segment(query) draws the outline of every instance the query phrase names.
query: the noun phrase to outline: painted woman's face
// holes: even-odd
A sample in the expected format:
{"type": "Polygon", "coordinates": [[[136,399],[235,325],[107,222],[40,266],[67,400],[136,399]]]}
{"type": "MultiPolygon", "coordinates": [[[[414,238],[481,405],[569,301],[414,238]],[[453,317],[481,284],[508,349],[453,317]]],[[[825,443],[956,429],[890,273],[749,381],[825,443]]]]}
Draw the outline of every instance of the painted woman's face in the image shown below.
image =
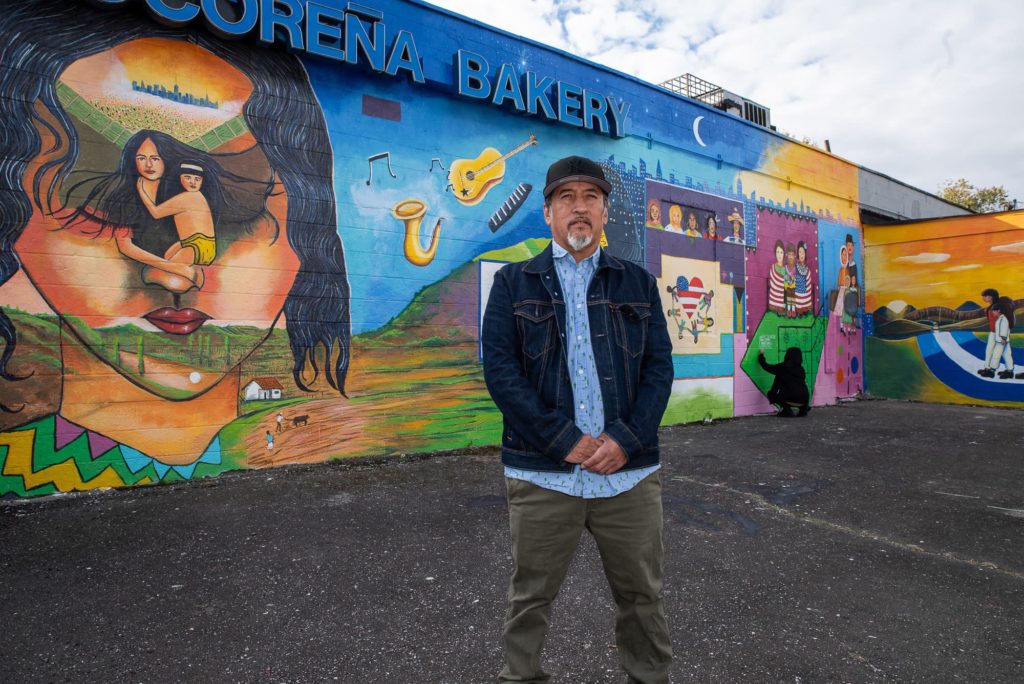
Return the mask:
{"type": "Polygon", "coordinates": [[[696,217],[693,213],[689,213],[687,217],[687,225],[688,229],[693,230],[697,229],[697,221],[696,217]]]}
{"type": "Polygon", "coordinates": [[[201,189],[203,181],[203,176],[196,174],[191,174],[185,173],[180,175],[180,182],[183,189],[189,192],[199,192],[201,189]]]}
{"type": "Polygon", "coordinates": [[[163,177],[165,170],[165,164],[159,153],[154,142],[150,139],[146,138],[141,145],[135,155],[136,168],[140,176],[148,180],[157,180],[163,177]]]}
{"type": "Polygon", "coordinates": [[[797,255],[798,259],[801,264],[805,264],[807,255],[806,248],[802,246],[798,247],[797,255]]]}
{"type": "Polygon", "coordinates": [[[784,261],[784,254],[785,256],[784,248],[778,245],[775,249],[775,259],[777,264],[781,266],[784,261]]]}
{"type": "Polygon", "coordinates": [[[681,227],[682,217],[682,212],[681,208],[677,205],[671,205],[669,213],[670,224],[677,227],[681,227]]]}
{"type": "Polygon", "coordinates": [[[650,205],[649,214],[650,218],[653,223],[657,223],[661,221],[660,207],[658,203],[653,203],[650,205]]]}
{"type": "MultiPolygon", "coordinates": [[[[65,226],[56,216],[66,215],[65,194],[59,187],[48,207],[45,192],[15,247],[26,274],[49,305],[91,353],[134,384],[166,399],[188,399],[212,388],[267,338],[276,323],[300,265],[288,241],[287,209],[290,200],[279,178],[241,118],[241,107],[253,90],[246,75],[211,53],[192,44],[164,39],[139,39],[72,63],[59,78],[83,99],[107,103],[121,96],[124,106],[107,108],[124,128],[164,122],[167,134],[186,143],[227,122],[242,132],[209,153],[234,153],[221,164],[234,176],[274,185],[262,215],[243,226],[221,218],[216,228],[216,260],[210,265],[193,267],[202,271],[201,285],[182,292],[145,278],[139,258],[127,258],[115,239],[130,232],[74,223],[65,226]],[[174,88],[177,73],[189,73],[188,87],[221,104],[218,109],[193,107],[132,91],[132,80],[174,88]]],[[[29,166],[22,186],[32,199],[34,172],[46,161],[61,157],[75,136],[81,144],[76,169],[116,171],[122,155],[130,153],[69,111],[73,129],[67,130],[38,103],[36,111],[61,137],[37,122],[41,151],[29,166]]],[[[134,154],[135,168],[143,179],[179,183],[187,191],[198,191],[204,179],[191,173],[165,179],[166,152],[147,139],[134,154]]],[[[145,237],[151,258],[170,261],[178,238],[175,217],[151,223],[131,236],[136,248],[145,237]]],[[[44,189],[56,174],[52,170],[41,178],[44,189]]],[[[74,184],[77,174],[73,173],[64,185],[74,184]]],[[[236,182],[224,177],[222,186],[236,182]]]]}

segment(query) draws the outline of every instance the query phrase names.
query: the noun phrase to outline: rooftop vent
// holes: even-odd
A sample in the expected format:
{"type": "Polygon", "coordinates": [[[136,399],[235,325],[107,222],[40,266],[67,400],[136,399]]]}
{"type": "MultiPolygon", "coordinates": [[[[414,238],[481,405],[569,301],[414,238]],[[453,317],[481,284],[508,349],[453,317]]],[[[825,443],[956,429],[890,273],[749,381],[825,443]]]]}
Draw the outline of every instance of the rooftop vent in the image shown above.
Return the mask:
{"type": "Polygon", "coordinates": [[[770,109],[736,94],[726,90],[719,86],[702,79],[692,74],[688,73],[659,84],[660,86],[678,94],[703,102],[722,111],[747,120],[766,128],[775,129],[770,120],[770,109]]]}

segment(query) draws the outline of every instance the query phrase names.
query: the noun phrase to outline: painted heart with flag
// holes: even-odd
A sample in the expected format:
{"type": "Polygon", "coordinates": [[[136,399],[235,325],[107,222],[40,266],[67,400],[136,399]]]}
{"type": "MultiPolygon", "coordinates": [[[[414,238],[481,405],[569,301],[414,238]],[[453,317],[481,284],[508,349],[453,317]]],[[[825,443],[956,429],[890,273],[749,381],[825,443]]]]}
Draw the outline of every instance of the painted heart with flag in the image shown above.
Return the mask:
{"type": "Polygon", "coordinates": [[[700,301],[706,291],[700,278],[696,277],[688,280],[684,275],[677,278],[675,295],[688,319],[692,318],[693,313],[695,312],[700,301]]]}

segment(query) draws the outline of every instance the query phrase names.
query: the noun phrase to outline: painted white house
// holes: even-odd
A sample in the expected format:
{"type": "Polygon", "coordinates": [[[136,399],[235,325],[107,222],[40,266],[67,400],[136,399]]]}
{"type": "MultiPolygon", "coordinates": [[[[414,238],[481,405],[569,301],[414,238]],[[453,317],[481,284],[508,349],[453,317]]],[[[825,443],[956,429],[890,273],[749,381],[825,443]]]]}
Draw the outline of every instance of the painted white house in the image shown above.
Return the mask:
{"type": "Polygon", "coordinates": [[[283,387],[275,378],[269,377],[258,377],[250,381],[243,389],[243,400],[246,401],[275,399],[282,399],[283,387]]]}

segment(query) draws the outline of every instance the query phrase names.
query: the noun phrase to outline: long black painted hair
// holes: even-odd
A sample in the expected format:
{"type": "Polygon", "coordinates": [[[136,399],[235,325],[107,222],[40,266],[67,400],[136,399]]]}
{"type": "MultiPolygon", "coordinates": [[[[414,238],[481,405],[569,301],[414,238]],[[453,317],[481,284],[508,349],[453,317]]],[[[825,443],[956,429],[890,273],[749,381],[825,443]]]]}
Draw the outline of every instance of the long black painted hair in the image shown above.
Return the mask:
{"type": "MultiPolygon", "coordinates": [[[[135,162],[136,152],[147,139],[151,140],[165,163],[164,179],[158,186],[154,203],[158,205],[185,190],[178,183],[181,162],[191,162],[203,168],[203,184],[201,190],[209,205],[214,225],[218,227],[217,238],[224,242],[242,230],[248,231],[259,218],[267,218],[279,229],[276,219],[266,209],[266,200],[273,192],[273,177],[253,179],[227,171],[218,160],[242,156],[248,153],[207,153],[190,146],[163,132],[144,129],[131,136],[124,146],[117,168],[111,173],[73,172],[68,176],[70,184],[64,192],[63,206],[72,208],[54,215],[67,227],[74,225],[83,233],[98,235],[106,228],[133,227],[133,241],[141,247],[161,255],[170,242],[177,239],[173,227],[173,216],[154,220],[139,198],[136,183],[139,176],[135,162]]],[[[48,205],[52,205],[52,197],[47,197],[48,205]]]]}
{"type": "MultiPolygon", "coordinates": [[[[309,391],[301,375],[308,363],[318,378],[317,347],[325,349],[325,380],[343,394],[349,362],[350,327],[349,288],[342,244],[338,235],[331,148],[322,112],[300,59],[283,51],[258,47],[243,41],[221,41],[199,29],[159,26],[136,9],[93,10],[77,2],[38,2],[34,0],[5,0],[0,22],[0,272],[0,285],[10,279],[20,266],[13,247],[36,208],[66,180],[78,160],[79,145],[71,119],[57,98],[56,80],[66,67],[75,61],[138,38],[163,38],[190,42],[225,60],[247,76],[254,88],[243,110],[244,120],[288,193],[287,230],[289,244],[300,259],[300,268],[284,305],[296,386],[309,391]],[[31,179],[31,195],[25,192],[23,182],[31,161],[41,153],[58,151],[64,142],[62,153],[39,166],[31,179]],[[59,143],[45,152],[36,125],[48,130],[59,143]],[[60,123],[57,129],[34,109],[37,101],[60,123]],[[41,188],[47,172],[56,172],[46,189],[41,188]]],[[[18,341],[12,320],[0,309],[0,333],[5,345],[0,358],[0,378],[17,380],[6,368],[18,341]]]]}
{"type": "Polygon", "coordinates": [[[1012,331],[1016,324],[1014,312],[1014,300],[1004,295],[993,302],[993,308],[1004,315],[1008,321],[1009,329],[1012,331]]]}
{"type": "Polygon", "coordinates": [[[1000,298],[1000,293],[994,288],[987,288],[981,292],[982,297],[989,296],[992,300],[989,304],[985,309],[986,312],[993,310],[996,304],[1000,298]]]}

